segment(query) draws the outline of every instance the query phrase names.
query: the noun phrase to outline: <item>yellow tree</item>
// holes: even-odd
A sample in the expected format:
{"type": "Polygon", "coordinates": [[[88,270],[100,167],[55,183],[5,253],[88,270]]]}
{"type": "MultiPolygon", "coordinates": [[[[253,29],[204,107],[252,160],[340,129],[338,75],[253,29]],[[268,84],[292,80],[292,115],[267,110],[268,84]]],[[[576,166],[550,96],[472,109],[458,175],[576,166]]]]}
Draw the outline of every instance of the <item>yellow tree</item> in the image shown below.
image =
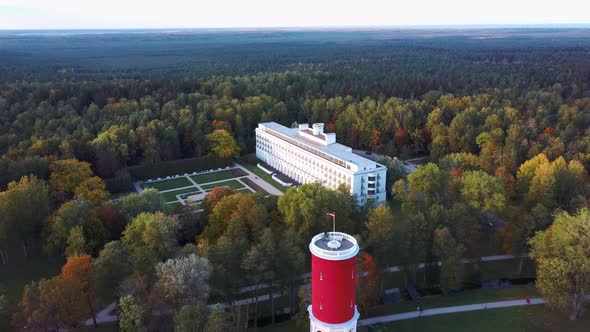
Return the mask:
{"type": "Polygon", "coordinates": [[[546,230],[538,233],[530,241],[532,259],[537,263],[537,278],[536,285],[550,305],[562,309],[570,308],[570,320],[576,320],[580,316],[583,305],[590,291],[590,209],[584,208],[574,215],[563,212],[555,217],[554,223],[546,230]]]}
{"type": "Polygon", "coordinates": [[[63,160],[59,160],[53,161],[50,165],[50,175],[49,186],[54,193],[60,197],[73,194],[76,188],[83,182],[94,176],[89,163],[85,162],[81,162],[75,159],[67,159],[63,160]]]}
{"type": "Polygon", "coordinates": [[[100,177],[94,176],[81,182],[74,190],[74,194],[78,197],[95,204],[99,204],[105,201],[110,197],[109,193],[106,189],[106,184],[100,177]]]}
{"type": "Polygon", "coordinates": [[[232,136],[227,130],[223,129],[216,129],[211,133],[206,136],[206,140],[208,144],[210,150],[210,154],[216,157],[225,159],[233,157],[238,157],[240,150],[235,140],[232,136]]]}

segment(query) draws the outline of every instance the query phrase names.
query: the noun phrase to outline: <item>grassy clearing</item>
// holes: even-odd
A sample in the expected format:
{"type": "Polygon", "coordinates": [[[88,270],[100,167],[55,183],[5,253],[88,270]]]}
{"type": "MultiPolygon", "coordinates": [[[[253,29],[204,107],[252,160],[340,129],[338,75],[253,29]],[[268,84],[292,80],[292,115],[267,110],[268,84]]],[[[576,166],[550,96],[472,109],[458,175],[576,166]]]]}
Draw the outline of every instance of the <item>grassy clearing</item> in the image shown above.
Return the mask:
{"type": "Polygon", "coordinates": [[[226,180],[247,175],[242,170],[238,169],[230,169],[232,170],[227,170],[197,175],[189,176],[193,181],[199,184],[203,184],[216,181],[226,180]]]}
{"type": "Polygon", "coordinates": [[[185,177],[181,177],[179,178],[178,178],[149,183],[144,183],[143,186],[145,188],[154,188],[160,191],[167,190],[184,187],[190,186],[194,185],[185,177]]]}
{"type": "Polygon", "coordinates": [[[199,189],[195,187],[190,187],[192,188],[188,188],[161,193],[161,195],[166,202],[172,202],[177,201],[176,195],[192,193],[196,193],[194,194],[200,193],[199,189]]]}
{"type": "Polygon", "coordinates": [[[236,180],[229,180],[227,181],[210,184],[200,186],[205,190],[207,190],[220,187],[229,187],[233,189],[239,189],[244,188],[243,184],[236,180]]]}

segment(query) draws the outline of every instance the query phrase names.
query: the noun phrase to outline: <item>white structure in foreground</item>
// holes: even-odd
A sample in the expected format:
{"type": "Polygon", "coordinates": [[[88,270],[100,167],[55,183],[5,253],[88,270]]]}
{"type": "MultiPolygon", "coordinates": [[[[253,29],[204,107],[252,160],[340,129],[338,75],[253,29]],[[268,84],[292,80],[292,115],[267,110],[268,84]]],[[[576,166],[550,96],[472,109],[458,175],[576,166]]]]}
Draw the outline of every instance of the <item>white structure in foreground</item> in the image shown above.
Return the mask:
{"type": "Polygon", "coordinates": [[[315,123],[310,129],[308,124],[300,124],[298,128],[289,128],[273,122],[259,123],[256,132],[256,154],[257,158],[289,177],[300,183],[308,183],[317,182],[330,189],[335,189],[341,184],[347,184],[351,189],[351,193],[356,196],[358,204],[364,204],[370,198],[383,203],[386,199],[386,167],[373,161],[352,153],[352,148],[336,143],[336,133],[323,133],[324,123],[315,123]]]}

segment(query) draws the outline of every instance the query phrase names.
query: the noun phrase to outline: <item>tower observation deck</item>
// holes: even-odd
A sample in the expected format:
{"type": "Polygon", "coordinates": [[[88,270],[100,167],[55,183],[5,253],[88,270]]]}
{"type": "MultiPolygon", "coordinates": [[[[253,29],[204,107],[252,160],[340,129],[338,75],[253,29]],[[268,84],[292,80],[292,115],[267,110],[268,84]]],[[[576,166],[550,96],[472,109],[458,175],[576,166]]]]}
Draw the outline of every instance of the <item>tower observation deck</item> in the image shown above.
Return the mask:
{"type": "Polygon", "coordinates": [[[356,259],[359,249],[356,239],[349,234],[338,232],[326,232],[314,236],[309,244],[309,248],[312,254],[312,292],[312,303],[308,308],[310,319],[310,332],[355,332],[359,314],[355,303],[356,287],[356,259]]]}

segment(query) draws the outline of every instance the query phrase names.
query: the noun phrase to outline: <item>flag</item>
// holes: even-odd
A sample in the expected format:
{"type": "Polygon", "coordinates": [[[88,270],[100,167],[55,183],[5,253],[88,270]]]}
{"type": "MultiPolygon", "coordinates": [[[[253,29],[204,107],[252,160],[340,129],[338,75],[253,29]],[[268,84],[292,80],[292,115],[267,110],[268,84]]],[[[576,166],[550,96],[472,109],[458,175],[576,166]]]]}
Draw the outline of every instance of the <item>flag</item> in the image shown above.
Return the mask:
{"type": "Polygon", "coordinates": [[[331,212],[333,213],[326,213],[326,215],[330,216],[334,218],[335,218],[335,212],[331,212]]]}

